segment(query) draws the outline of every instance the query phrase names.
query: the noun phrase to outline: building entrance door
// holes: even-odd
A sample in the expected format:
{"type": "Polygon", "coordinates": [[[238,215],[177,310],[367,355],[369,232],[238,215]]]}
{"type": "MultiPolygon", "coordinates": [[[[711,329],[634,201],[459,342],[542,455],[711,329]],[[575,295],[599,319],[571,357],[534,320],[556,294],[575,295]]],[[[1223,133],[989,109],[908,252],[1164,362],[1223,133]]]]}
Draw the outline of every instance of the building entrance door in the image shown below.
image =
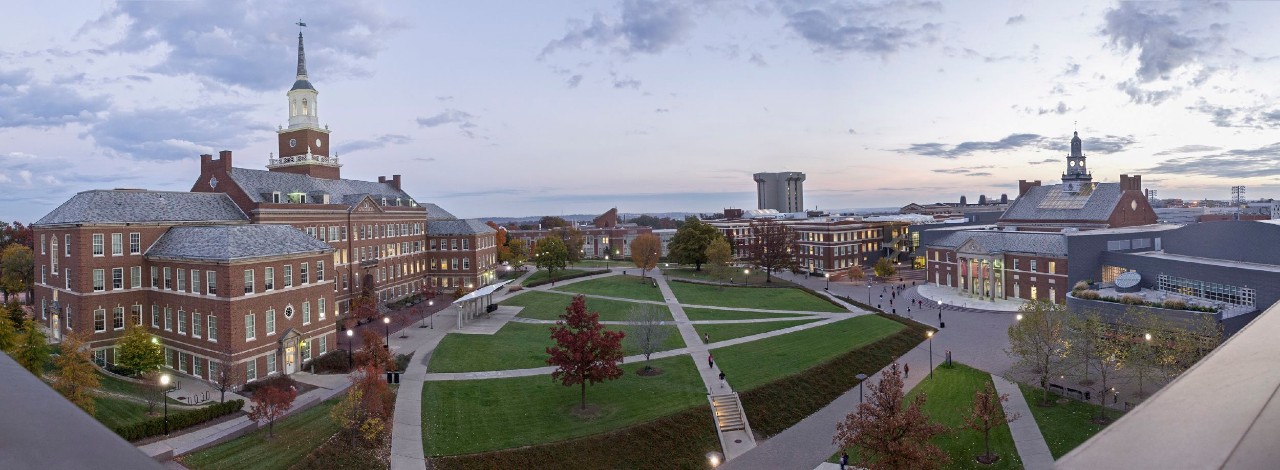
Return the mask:
{"type": "Polygon", "coordinates": [[[291,374],[295,372],[295,363],[296,365],[295,357],[296,351],[294,347],[289,347],[285,349],[285,374],[291,374]]]}
{"type": "Polygon", "coordinates": [[[52,331],[52,335],[55,340],[61,340],[60,316],[56,313],[51,316],[51,321],[50,326],[52,331]]]}

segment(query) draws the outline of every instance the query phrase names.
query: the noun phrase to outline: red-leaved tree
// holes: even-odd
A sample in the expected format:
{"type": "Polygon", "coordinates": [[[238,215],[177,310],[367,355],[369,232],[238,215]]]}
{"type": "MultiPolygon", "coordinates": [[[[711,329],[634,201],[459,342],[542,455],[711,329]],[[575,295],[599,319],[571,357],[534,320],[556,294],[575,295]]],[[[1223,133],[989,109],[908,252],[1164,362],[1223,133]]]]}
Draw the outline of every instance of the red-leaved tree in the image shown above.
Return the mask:
{"type": "Polygon", "coordinates": [[[599,313],[586,311],[584,295],[577,295],[551,330],[551,336],[556,342],[556,347],[549,347],[545,350],[550,356],[546,363],[559,367],[552,374],[553,380],[559,380],[564,386],[581,385],[581,408],[586,409],[585,396],[586,385],[620,378],[623,372],[619,365],[623,358],[621,341],[625,335],[622,331],[605,330],[599,321],[599,313]]]}
{"type": "Polygon", "coordinates": [[[263,421],[267,421],[269,429],[269,438],[274,437],[273,431],[274,421],[283,416],[292,406],[297,394],[296,389],[271,386],[254,391],[251,397],[252,406],[248,416],[256,425],[263,421]]]}
{"type": "Polygon", "coordinates": [[[930,442],[933,437],[949,432],[945,425],[933,422],[922,410],[927,398],[925,393],[917,394],[909,405],[904,404],[903,380],[898,366],[895,362],[882,375],[880,382],[869,386],[871,390],[869,398],[837,425],[833,443],[843,448],[854,447],[860,449],[858,466],[872,470],[891,469],[936,469],[946,465],[950,460],[947,454],[930,442]]]}
{"type": "Polygon", "coordinates": [[[999,457],[992,455],[989,439],[990,430],[1018,419],[1021,415],[1016,412],[1012,415],[1003,415],[1003,409],[1002,402],[1008,401],[1008,394],[997,395],[991,383],[987,383],[984,388],[975,392],[972,412],[970,416],[965,417],[965,426],[972,430],[983,433],[985,453],[979,457],[979,462],[990,465],[999,457]]]}
{"type": "Polygon", "coordinates": [[[387,370],[391,368],[394,362],[388,349],[384,346],[383,335],[378,334],[376,331],[367,328],[359,331],[363,347],[355,353],[354,362],[359,367],[373,367],[380,370],[387,370]]]}

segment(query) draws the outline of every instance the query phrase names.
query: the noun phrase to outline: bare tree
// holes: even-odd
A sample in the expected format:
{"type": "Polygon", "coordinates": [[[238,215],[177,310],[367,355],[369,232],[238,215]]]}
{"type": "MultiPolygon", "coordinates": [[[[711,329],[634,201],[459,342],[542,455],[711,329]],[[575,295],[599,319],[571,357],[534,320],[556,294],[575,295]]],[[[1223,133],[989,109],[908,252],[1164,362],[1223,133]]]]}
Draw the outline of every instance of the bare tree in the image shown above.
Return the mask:
{"type": "Polygon", "coordinates": [[[1121,334],[1115,326],[1102,320],[1098,312],[1089,312],[1072,318],[1070,325],[1072,339],[1070,353],[1076,356],[1085,367],[1098,371],[1095,390],[1099,407],[1099,415],[1095,420],[1101,424],[1109,419],[1106,414],[1106,397],[1111,394],[1117,372],[1126,364],[1130,338],[1126,335],[1121,334]]]}
{"type": "Polygon", "coordinates": [[[242,381],[242,375],[233,362],[229,353],[221,352],[211,359],[209,378],[214,388],[220,392],[220,402],[225,402],[225,393],[233,388],[242,381]]]}
{"type": "Polygon", "coordinates": [[[649,364],[651,354],[659,350],[673,329],[665,324],[666,317],[661,309],[655,305],[647,304],[638,304],[630,310],[628,317],[629,323],[628,330],[625,340],[635,349],[645,356],[646,364],[644,370],[651,372],[652,368],[649,364]]]}
{"type": "Polygon", "coordinates": [[[989,439],[990,431],[1022,417],[1018,412],[1011,415],[1004,415],[1002,403],[1008,400],[1008,394],[998,395],[989,381],[982,389],[977,391],[973,401],[971,414],[965,418],[965,427],[984,434],[984,452],[979,458],[979,462],[988,465],[993,464],[1000,457],[992,453],[989,439]]]}
{"type": "Polygon", "coordinates": [[[1014,366],[1025,372],[1032,374],[1039,379],[1039,384],[1043,391],[1042,402],[1048,403],[1048,382],[1057,372],[1067,349],[1066,335],[1067,314],[1064,306],[1042,300],[1035,300],[1024,303],[1019,309],[1020,320],[1008,327],[1009,348],[1004,352],[1018,361],[1014,366]]]}
{"type": "Polygon", "coordinates": [[[749,227],[750,237],[747,249],[747,255],[746,259],[754,268],[766,271],[766,282],[771,282],[771,273],[776,270],[793,269],[796,265],[797,238],[794,229],[770,219],[758,219],[751,222],[749,227]]]}

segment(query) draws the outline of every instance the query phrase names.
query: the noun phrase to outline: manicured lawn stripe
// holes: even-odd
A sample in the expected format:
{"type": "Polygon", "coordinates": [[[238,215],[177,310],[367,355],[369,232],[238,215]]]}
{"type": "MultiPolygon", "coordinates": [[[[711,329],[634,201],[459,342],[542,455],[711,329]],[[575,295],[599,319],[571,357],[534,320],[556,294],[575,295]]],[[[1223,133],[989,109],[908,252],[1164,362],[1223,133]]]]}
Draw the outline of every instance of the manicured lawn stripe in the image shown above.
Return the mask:
{"type": "Polygon", "coordinates": [[[798,332],[713,350],[717,362],[736,390],[748,390],[824,363],[846,352],[872,343],[895,333],[906,327],[902,324],[876,315],[865,315],[798,332]]]}
{"type": "Polygon", "coordinates": [[[737,320],[771,318],[784,318],[802,316],[803,314],[778,313],[735,310],[727,310],[692,307],[685,307],[683,310],[688,318],[693,321],[716,320],[737,320]]]}
{"type": "Polygon", "coordinates": [[[627,275],[625,276],[611,276],[572,283],[553,288],[558,291],[632,299],[639,300],[660,301],[664,300],[659,289],[653,286],[653,279],[627,275]]]}
{"type": "MultiPolygon", "coordinates": [[[[528,277],[522,284],[527,285],[533,282],[549,279],[550,277],[547,270],[539,270],[528,277]]],[[[588,270],[574,269],[560,269],[556,271],[556,278],[561,279],[570,275],[583,273],[588,270]]]]}
{"type": "Polygon", "coordinates": [[[686,305],[706,305],[736,308],[748,308],[778,310],[827,312],[843,312],[844,310],[828,301],[817,297],[802,290],[793,288],[765,288],[716,286],[683,282],[671,282],[670,286],[679,301],[686,305]]]}
{"type": "MultiPolygon", "coordinates": [[[[454,333],[445,336],[432,354],[429,370],[433,372],[471,372],[543,367],[547,358],[546,348],[555,345],[550,336],[551,325],[509,322],[493,335],[478,335],[454,333]]],[[[674,326],[667,326],[671,331],[660,350],[683,348],[685,344],[674,326]]],[[[606,325],[606,329],[627,331],[625,325],[606,325]]],[[[628,348],[624,339],[624,355],[639,354],[639,351],[628,348]]]]}
{"type": "Polygon", "coordinates": [[[708,333],[711,341],[715,342],[768,332],[813,322],[818,319],[801,320],[728,324],[702,324],[694,326],[700,337],[708,333]]]}
{"type": "MultiPolygon", "coordinates": [[[[109,428],[131,424],[148,419],[146,404],[115,398],[99,396],[95,396],[94,400],[96,404],[95,418],[109,428]]],[[[156,409],[159,410],[164,404],[157,402],[156,409]]]]}
{"type": "Polygon", "coordinates": [[[287,469],[320,446],[327,439],[339,431],[339,427],[329,416],[329,410],[341,400],[341,395],[308,409],[289,416],[275,423],[275,438],[267,440],[268,431],[265,427],[233,440],[181,457],[181,463],[187,467],[195,470],[218,469],[236,470],[250,468],[257,470],[287,469]]]}
{"type": "Polygon", "coordinates": [[[1098,414],[1098,406],[1073,399],[1066,399],[1068,403],[1057,403],[1059,396],[1050,393],[1050,398],[1056,402],[1048,408],[1038,405],[1043,390],[1019,384],[1021,390],[1055,460],[1064,455],[1106,427],[1092,422],[1092,418],[1098,414]]]}
{"type": "MultiPolygon", "coordinates": [[[[653,361],[653,365],[664,370],[664,374],[654,377],[641,377],[634,373],[642,364],[626,364],[623,379],[587,386],[587,404],[603,408],[604,415],[584,421],[570,414],[570,409],[579,405],[579,388],[559,385],[548,376],[462,381],[429,381],[424,384],[422,405],[424,450],[427,456],[466,454],[561,441],[617,429],[649,421],[700,405],[706,406],[706,390],[691,359],[687,357],[675,357],[653,361]]],[[[713,428],[709,419],[706,423],[707,430],[713,428]]]]}
{"type": "MultiPolygon", "coordinates": [[[[691,266],[689,267],[667,269],[665,272],[671,278],[678,278],[691,279],[712,282],[718,282],[742,284],[766,284],[766,275],[762,272],[758,270],[752,270],[745,280],[741,270],[744,268],[732,268],[733,278],[718,278],[712,273],[712,269],[705,265],[701,271],[697,271],[691,266]]],[[[794,284],[776,277],[773,277],[769,284],[774,285],[782,285],[787,286],[794,284]]]]}
{"type": "MultiPolygon", "coordinates": [[[[561,314],[565,314],[565,308],[572,302],[573,296],[534,291],[527,291],[502,302],[502,305],[521,306],[525,308],[517,316],[534,319],[557,320],[561,314]]],[[[637,303],[607,299],[586,298],[585,302],[588,311],[593,311],[600,314],[600,321],[626,321],[630,311],[638,305],[637,303]]],[[[672,319],[669,311],[665,305],[648,304],[664,313],[666,319],[672,319]]]]}

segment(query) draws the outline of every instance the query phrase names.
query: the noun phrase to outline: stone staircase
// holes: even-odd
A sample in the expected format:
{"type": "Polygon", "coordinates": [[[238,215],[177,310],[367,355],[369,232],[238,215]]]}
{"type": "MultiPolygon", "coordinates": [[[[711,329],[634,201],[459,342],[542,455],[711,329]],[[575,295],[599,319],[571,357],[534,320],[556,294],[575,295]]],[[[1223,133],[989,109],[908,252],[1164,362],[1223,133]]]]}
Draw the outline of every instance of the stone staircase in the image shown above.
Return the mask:
{"type": "Polygon", "coordinates": [[[737,393],[717,395],[709,395],[709,398],[718,429],[722,433],[732,431],[747,431],[748,429],[745,417],[737,393]]]}

